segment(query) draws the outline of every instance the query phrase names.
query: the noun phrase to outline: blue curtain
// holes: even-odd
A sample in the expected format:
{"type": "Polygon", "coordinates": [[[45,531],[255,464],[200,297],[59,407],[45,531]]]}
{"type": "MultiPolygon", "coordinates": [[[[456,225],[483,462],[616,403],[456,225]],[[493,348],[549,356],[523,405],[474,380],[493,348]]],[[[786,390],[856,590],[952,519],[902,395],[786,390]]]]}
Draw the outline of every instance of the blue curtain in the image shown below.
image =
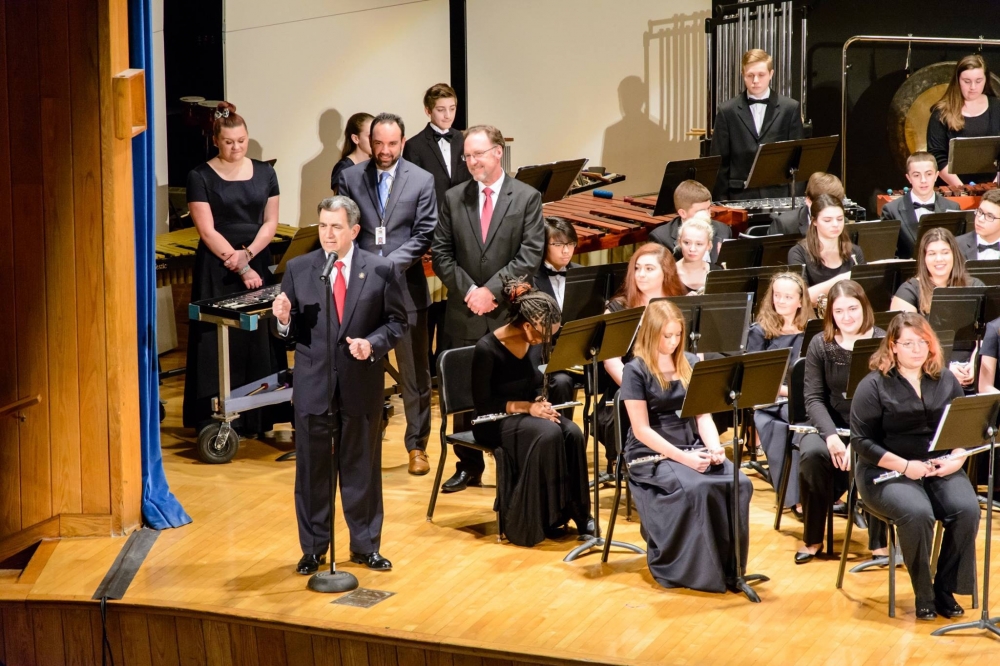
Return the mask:
{"type": "Polygon", "coordinates": [[[146,524],[156,530],[188,524],[192,520],[171,492],[164,471],[160,440],[158,359],[156,336],[155,227],[156,219],[156,197],[152,54],[151,0],[129,0],[130,26],[129,35],[131,68],[145,69],[147,129],[132,140],[134,199],[139,379],[143,486],[142,513],[146,524]]]}

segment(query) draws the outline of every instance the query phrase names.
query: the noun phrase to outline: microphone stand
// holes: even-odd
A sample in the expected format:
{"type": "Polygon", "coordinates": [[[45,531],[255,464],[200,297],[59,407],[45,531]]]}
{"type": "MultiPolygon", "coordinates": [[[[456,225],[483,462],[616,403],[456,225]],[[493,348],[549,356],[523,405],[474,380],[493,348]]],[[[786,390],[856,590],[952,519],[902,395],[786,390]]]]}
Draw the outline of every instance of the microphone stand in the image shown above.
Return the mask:
{"type": "Polygon", "coordinates": [[[328,400],[327,419],[331,440],[330,513],[330,571],[317,572],[310,577],[307,585],[310,590],[325,593],[343,593],[358,588],[360,582],[351,572],[337,571],[335,561],[335,514],[337,483],[339,471],[339,447],[337,441],[339,430],[334,428],[333,393],[333,379],[334,363],[332,337],[332,288],[329,282],[329,275],[338,257],[337,252],[331,252],[327,257],[320,278],[326,293],[327,327],[326,344],[329,367],[327,396],[328,400]]]}

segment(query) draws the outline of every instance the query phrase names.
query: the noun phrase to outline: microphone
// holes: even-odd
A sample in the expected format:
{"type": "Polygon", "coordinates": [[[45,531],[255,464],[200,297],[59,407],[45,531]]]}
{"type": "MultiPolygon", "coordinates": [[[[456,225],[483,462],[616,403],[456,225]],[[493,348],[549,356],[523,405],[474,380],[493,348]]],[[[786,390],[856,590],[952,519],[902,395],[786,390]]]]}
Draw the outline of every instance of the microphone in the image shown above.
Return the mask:
{"type": "Polygon", "coordinates": [[[329,281],[329,277],[333,269],[335,262],[340,258],[336,252],[331,252],[327,257],[321,271],[320,280],[325,283],[329,281]]]}

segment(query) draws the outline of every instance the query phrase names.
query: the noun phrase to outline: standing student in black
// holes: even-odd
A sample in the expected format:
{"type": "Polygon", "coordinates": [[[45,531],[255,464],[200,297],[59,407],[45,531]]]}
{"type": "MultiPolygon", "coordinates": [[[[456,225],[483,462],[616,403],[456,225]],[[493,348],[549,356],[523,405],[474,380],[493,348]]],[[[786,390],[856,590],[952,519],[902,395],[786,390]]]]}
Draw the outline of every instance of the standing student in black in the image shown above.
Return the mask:
{"type": "MultiPolygon", "coordinates": [[[[823,333],[812,338],[807,351],[803,396],[810,423],[819,431],[803,435],[800,440],[799,486],[803,517],[803,543],[795,556],[796,565],[811,561],[822,547],[827,515],[834,500],[848,489],[851,454],[849,446],[836,430],[849,428],[851,400],[845,398],[853,349],[856,340],[884,337],[886,331],[874,326],[874,315],[868,298],[859,284],[850,280],[844,280],[834,284],[829,293],[823,333]]],[[[886,552],[884,524],[879,521],[869,521],[869,546],[874,556],[884,556],[886,552]]]]}
{"type": "Polygon", "coordinates": [[[331,189],[337,194],[337,182],[340,175],[344,170],[371,158],[370,129],[374,116],[365,112],[360,112],[352,115],[346,123],[341,158],[334,166],[331,175],[331,189]]]}
{"type": "Polygon", "coordinates": [[[975,583],[975,542],[980,519],[980,508],[973,488],[963,469],[964,459],[937,461],[928,449],[946,406],[964,393],[952,373],[942,371],[945,361],[939,343],[927,320],[915,313],[904,313],[894,318],[878,352],[871,358],[873,371],[860,382],[851,407],[851,442],[860,457],[855,474],[860,495],[873,510],[895,520],[902,556],[915,593],[917,620],[932,620],[939,614],[951,619],[965,613],[953,594],[971,594],[975,583]],[[943,523],[944,533],[933,581],[930,560],[935,522],[943,523]],[[875,486],[874,479],[889,470],[902,473],[900,477],[875,486]]]}
{"type": "Polygon", "coordinates": [[[751,49],[742,56],[741,67],[746,90],[720,107],[716,117],[712,136],[711,153],[723,157],[713,194],[716,200],[737,200],[788,196],[788,188],[784,186],[745,189],[745,182],[749,175],[759,146],[763,144],[803,138],[800,104],[769,89],[773,71],[772,57],[761,49],[751,49]]]}

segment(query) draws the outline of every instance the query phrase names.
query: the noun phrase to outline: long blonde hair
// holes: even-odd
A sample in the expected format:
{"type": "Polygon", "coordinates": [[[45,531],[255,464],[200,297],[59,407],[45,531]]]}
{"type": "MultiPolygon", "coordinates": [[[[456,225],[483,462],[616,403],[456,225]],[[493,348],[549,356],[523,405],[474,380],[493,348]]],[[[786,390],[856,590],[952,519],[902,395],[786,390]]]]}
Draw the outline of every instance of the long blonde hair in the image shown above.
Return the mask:
{"type": "Polygon", "coordinates": [[[773,275],[765,295],[760,304],[756,321],[762,328],[767,339],[772,339],[780,336],[784,323],[783,317],[776,312],[773,302],[773,286],[779,280],[788,280],[794,282],[798,288],[800,299],[800,305],[794,319],[794,324],[799,331],[804,331],[807,321],[813,317],[813,313],[807,285],[801,275],[788,272],[783,272],[773,275]]]}
{"type": "Polygon", "coordinates": [[[641,358],[663,389],[667,388],[668,382],[659,368],[659,343],[664,327],[671,322],[679,322],[681,329],[681,339],[672,356],[675,372],[685,390],[690,382],[692,368],[685,355],[686,339],[686,322],[679,308],[673,303],[667,300],[657,300],[650,303],[645,309],[634,349],[634,357],[641,358]]]}

